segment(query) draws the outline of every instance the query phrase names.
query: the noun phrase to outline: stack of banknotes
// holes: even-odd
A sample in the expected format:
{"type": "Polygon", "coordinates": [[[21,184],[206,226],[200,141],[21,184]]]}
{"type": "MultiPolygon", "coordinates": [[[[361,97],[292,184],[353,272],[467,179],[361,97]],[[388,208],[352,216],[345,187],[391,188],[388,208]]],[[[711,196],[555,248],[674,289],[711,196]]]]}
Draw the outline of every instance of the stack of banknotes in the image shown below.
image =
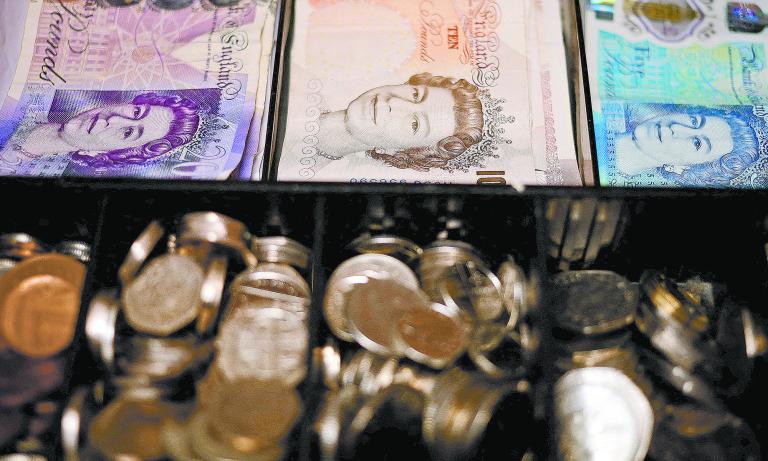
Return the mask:
{"type": "Polygon", "coordinates": [[[306,181],[581,185],[577,161],[560,0],[265,0],[215,1],[0,0],[0,102],[0,175],[132,177],[151,178],[306,181]],[[280,109],[273,135],[276,148],[265,158],[267,98],[272,92],[273,55],[283,50],[275,46],[276,12],[291,9],[287,23],[292,31],[281,73],[280,109]]]}
{"type": "Polygon", "coordinates": [[[600,184],[610,186],[708,187],[713,188],[768,188],[768,69],[765,57],[768,38],[768,2],[764,0],[739,1],[717,0],[581,0],[598,170],[600,184]]]}
{"type": "Polygon", "coordinates": [[[262,134],[273,52],[278,0],[200,1],[140,0],[136,1],[66,0],[0,0],[0,175],[35,176],[136,177],[140,178],[249,180],[260,175],[265,138],[262,134]]]}

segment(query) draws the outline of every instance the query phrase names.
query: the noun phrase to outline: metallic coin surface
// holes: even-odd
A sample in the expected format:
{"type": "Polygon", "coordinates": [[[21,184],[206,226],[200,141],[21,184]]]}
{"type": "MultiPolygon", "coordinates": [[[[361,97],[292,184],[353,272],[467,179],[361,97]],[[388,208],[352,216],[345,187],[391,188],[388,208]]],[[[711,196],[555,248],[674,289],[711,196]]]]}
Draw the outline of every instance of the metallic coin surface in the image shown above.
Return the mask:
{"type": "Polygon", "coordinates": [[[463,242],[445,240],[436,242],[425,248],[419,261],[419,273],[424,290],[430,298],[437,302],[441,302],[440,283],[443,280],[445,272],[450,269],[453,265],[471,261],[479,265],[485,265],[483,259],[474,247],[463,242]]]}
{"type": "Polygon", "coordinates": [[[458,358],[464,351],[468,342],[469,328],[468,324],[458,309],[434,303],[428,310],[416,309],[406,311],[397,323],[397,331],[406,347],[405,355],[412,360],[436,368],[443,368],[458,358]]]}
{"type": "Polygon", "coordinates": [[[93,420],[89,429],[89,439],[91,444],[102,454],[112,459],[129,459],[158,460],[164,458],[165,450],[162,438],[162,431],[165,421],[173,419],[174,415],[169,408],[158,401],[152,400],[131,400],[118,398],[101,411],[93,420]]]}
{"type": "Polygon", "coordinates": [[[0,235],[0,258],[6,258],[18,260],[24,259],[38,254],[45,253],[45,246],[39,241],[30,235],[23,233],[9,233],[0,235]]]}
{"type": "Polygon", "coordinates": [[[212,212],[195,212],[184,214],[179,223],[177,237],[178,245],[193,243],[207,242],[229,250],[240,257],[248,267],[257,265],[257,259],[249,248],[251,235],[246,226],[241,222],[223,214],[212,212]]]}
{"type": "Polygon", "coordinates": [[[119,301],[115,290],[101,290],[92,299],[86,316],[85,327],[85,332],[90,348],[94,355],[109,369],[114,365],[115,353],[115,347],[117,320],[119,314],[120,306],[119,301]]]}
{"type": "Polygon", "coordinates": [[[658,315],[674,321],[686,328],[700,334],[707,332],[711,326],[710,320],[700,302],[700,298],[691,292],[681,291],[678,286],[659,272],[648,270],[643,273],[640,280],[640,287],[648,298],[658,315]]]}
{"type": "Polygon", "coordinates": [[[308,351],[308,332],[304,321],[295,314],[277,307],[263,307],[251,308],[243,306],[222,324],[216,344],[218,351],[216,362],[217,367],[228,380],[253,379],[278,382],[288,387],[298,384],[306,375],[306,358],[308,351]]]}
{"type": "Polygon", "coordinates": [[[141,267],[145,262],[159,241],[164,235],[165,231],[158,221],[152,221],[141,233],[132,244],[126,257],[118,270],[118,277],[121,283],[124,287],[133,280],[141,267]]]}
{"type": "Polygon", "coordinates": [[[276,461],[283,458],[284,450],[280,445],[272,445],[254,453],[245,453],[227,444],[220,442],[213,437],[210,432],[209,416],[207,412],[197,412],[188,423],[187,430],[191,448],[197,458],[208,460],[227,460],[250,461],[276,461]]]}
{"type": "Polygon", "coordinates": [[[362,254],[381,254],[394,257],[404,262],[409,263],[418,259],[422,252],[422,248],[410,240],[400,237],[392,235],[364,235],[354,240],[349,246],[353,251],[362,254]]]}
{"type": "Polygon", "coordinates": [[[684,404],[680,405],[668,405],[664,407],[665,425],[670,428],[682,437],[693,438],[700,437],[713,433],[725,425],[729,423],[728,414],[721,411],[716,411],[710,408],[689,404],[684,404]]]}
{"type": "Polygon", "coordinates": [[[210,349],[196,342],[195,337],[173,338],[158,338],[143,336],[135,336],[130,338],[126,345],[124,352],[117,361],[119,369],[132,376],[145,376],[150,379],[170,379],[181,375],[185,372],[190,370],[196,365],[209,356],[210,349]]]}
{"type": "Polygon", "coordinates": [[[557,381],[554,392],[556,425],[558,432],[558,459],[570,461],[600,460],[623,461],[643,461],[649,449],[654,422],[652,408],[647,398],[635,384],[622,373],[612,368],[592,367],[569,371],[557,381]]]}
{"type": "Polygon", "coordinates": [[[368,276],[367,282],[355,285],[351,288],[346,297],[346,312],[352,334],[356,342],[371,352],[387,355],[400,356],[404,354],[406,347],[402,340],[398,331],[398,323],[406,312],[430,310],[430,303],[426,296],[416,287],[405,285],[394,279],[380,279],[368,276]]]}
{"type": "Polygon", "coordinates": [[[505,305],[502,295],[502,288],[500,280],[490,269],[473,261],[469,261],[455,264],[446,270],[442,279],[438,284],[442,300],[445,305],[454,307],[470,314],[482,322],[489,322],[498,319],[504,311],[505,305]]]}
{"type": "Polygon", "coordinates": [[[497,272],[502,287],[501,292],[502,297],[509,316],[507,324],[508,329],[513,329],[519,319],[527,312],[528,306],[528,298],[530,294],[528,288],[528,281],[522,268],[510,258],[501,264],[497,272]]]}
{"type": "Polygon", "coordinates": [[[609,271],[570,271],[559,274],[553,278],[556,320],[559,326],[570,331],[586,335],[609,333],[631,325],[634,319],[640,292],[624,277],[609,271]]]}
{"type": "Polygon", "coordinates": [[[216,410],[207,414],[210,434],[221,442],[231,446],[244,453],[255,453],[279,442],[289,433],[301,412],[301,401],[297,391],[290,388],[284,388],[253,380],[239,380],[223,384],[217,389],[212,399],[211,408],[216,410]]]}
{"type": "Polygon", "coordinates": [[[282,236],[270,236],[254,238],[253,237],[251,247],[258,260],[262,262],[282,264],[286,264],[298,269],[305,270],[309,269],[311,255],[311,251],[306,247],[298,242],[290,238],[282,236]]]}
{"type": "Polygon", "coordinates": [[[85,242],[79,241],[62,241],[56,248],[56,252],[73,257],[84,264],[90,263],[91,250],[91,246],[85,242]]]}
{"type": "Polygon", "coordinates": [[[176,254],[170,255],[166,254],[153,259],[142,271],[140,275],[125,288],[122,295],[124,313],[127,323],[138,332],[157,335],[166,336],[177,331],[195,320],[200,310],[200,294],[204,279],[203,269],[191,258],[176,254]]]}
{"type": "Polygon", "coordinates": [[[227,272],[227,259],[222,256],[215,256],[210,260],[206,269],[200,293],[200,308],[195,327],[197,332],[204,337],[212,333],[215,328],[222,302],[224,294],[227,272]]]}
{"type": "Polygon", "coordinates": [[[0,277],[1,277],[9,270],[14,267],[17,263],[15,260],[7,258],[0,258],[0,277]]]}
{"type": "Polygon", "coordinates": [[[368,273],[379,274],[397,281],[407,286],[418,287],[418,280],[415,273],[406,265],[400,261],[390,256],[378,254],[362,254],[349,259],[337,267],[326,284],[326,292],[323,307],[324,316],[329,327],[338,338],[350,342],[354,340],[345,313],[345,293],[349,288],[349,277],[365,275],[368,273]]]}
{"type": "Polygon", "coordinates": [[[56,254],[46,254],[30,258],[20,262],[0,279],[0,334],[14,350],[30,357],[49,357],[60,352],[69,346],[74,335],[80,304],[80,295],[85,275],[85,267],[73,258],[56,254]]]}
{"type": "Polygon", "coordinates": [[[270,263],[261,263],[256,266],[248,269],[237,276],[230,286],[231,295],[228,310],[230,312],[242,305],[248,304],[253,305],[257,304],[272,305],[277,301],[286,303],[286,308],[292,311],[304,319],[308,316],[308,302],[311,297],[310,287],[304,278],[292,267],[284,264],[270,263]],[[300,298],[295,302],[290,302],[289,298],[300,298]]]}

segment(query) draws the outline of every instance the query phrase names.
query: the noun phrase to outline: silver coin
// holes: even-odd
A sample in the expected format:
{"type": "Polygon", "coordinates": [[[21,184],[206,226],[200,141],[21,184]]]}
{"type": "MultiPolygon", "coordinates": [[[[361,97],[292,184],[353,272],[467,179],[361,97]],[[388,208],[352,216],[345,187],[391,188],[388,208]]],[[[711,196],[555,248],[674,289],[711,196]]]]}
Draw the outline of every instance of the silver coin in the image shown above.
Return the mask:
{"type": "Polygon", "coordinates": [[[502,288],[500,280],[489,268],[472,261],[454,264],[443,273],[443,278],[438,284],[439,290],[443,304],[470,314],[481,322],[489,322],[497,320],[505,310],[505,305],[502,295],[502,288]]]}
{"type": "Polygon", "coordinates": [[[419,310],[429,310],[430,303],[427,297],[416,287],[402,284],[396,279],[367,277],[367,281],[353,286],[346,295],[345,310],[351,332],[355,341],[369,351],[385,355],[402,356],[407,348],[403,342],[398,330],[398,323],[406,313],[419,310]]]}
{"type": "Polygon", "coordinates": [[[8,233],[6,234],[0,234],[0,258],[6,258],[19,260],[27,258],[36,254],[43,253],[47,251],[45,247],[41,242],[30,235],[25,233],[8,233]]]}
{"type": "Polygon", "coordinates": [[[85,242],[79,241],[62,241],[56,248],[56,252],[73,257],[84,264],[89,264],[91,253],[91,246],[85,242]]]}
{"type": "Polygon", "coordinates": [[[132,244],[126,257],[118,270],[118,277],[123,287],[127,286],[136,276],[139,270],[145,262],[165,232],[164,228],[160,225],[158,221],[152,221],[142,232],[132,244]]]}
{"type": "Polygon", "coordinates": [[[152,380],[158,380],[175,378],[192,369],[211,354],[205,352],[210,351],[209,347],[197,343],[194,337],[178,338],[157,338],[142,336],[134,336],[128,342],[125,349],[117,361],[118,368],[128,374],[136,376],[140,375],[145,376],[152,380]]]}
{"type": "Polygon", "coordinates": [[[392,235],[364,235],[354,240],[348,247],[356,252],[361,254],[368,253],[382,254],[392,256],[404,262],[409,263],[419,258],[422,252],[422,248],[410,240],[400,237],[392,235]]]}
{"type": "Polygon", "coordinates": [[[294,240],[283,236],[271,236],[265,237],[253,238],[251,247],[258,260],[262,262],[285,264],[303,270],[308,270],[310,263],[311,251],[306,247],[294,240]]]}
{"type": "Polygon", "coordinates": [[[197,457],[207,460],[227,460],[250,461],[276,461],[282,459],[285,450],[279,445],[269,446],[258,452],[249,454],[244,453],[216,440],[209,431],[209,419],[204,411],[198,411],[189,421],[186,428],[187,438],[190,447],[197,457]]]}
{"type": "Polygon", "coordinates": [[[631,325],[634,319],[639,297],[638,289],[625,278],[611,271],[571,271],[556,275],[553,279],[556,320],[559,326],[570,331],[586,335],[603,334],[612,332],[631,325]]]}
{"type": "Polygon", "coordinates": [[[351,282],[355,282],[350,277],[368,274],[378,274],[396,280],[405,285],[418,288],[418,280],[414,272],[402,262],[390,256],[378,254],[362,254],[349,259],[337,267],[326,284],[326,292],[323,304],[323,311],[327,324],[333,333],[340,339],[351,342],[354,338],[349,327],[345,312],[345,292],[349,290],[351,282]]]}
{"type": "Polygon", "coordinates": [[[397,322],[397,332],[402,342],[406,347],[404,352],[405,356],[416,362],[438,369],[442,369],[454,362],[466,349],[470,332],[470,322],[458,308],[434,303],[427,309],[416,309],[405,311],[397,322]]]}
{"type": "Polygon", "coordinates": [[[163,336],[176,332],[192,322],[197,316],[200,309],[200,294],[204,279],[204,273],[201,267],[191,258],[179,255],[169,255],[165,254],[156,258],[147,265],[138,277],[127,286],[123,292],[122,298],[125,317],[128,324],[138,332],[163,336]]]}
{"type": "Polygon", "coordinates": [[[419,273],[424,290],[431,299],[436,302],[442,302],[440,290],[440,283],[444,278],[447,271],[456,264],[471,262],[481,265],[485,265],[483,259],[472,246],[463,242],[444,240],[436,242],[425,248],[419,262],[419,273]]]}
{"type": "Polygon", "coordinates": [[[17,263],[15,260],[6,258],[0,258],[0,277],[1,277],[8,271],[14,267],[17,263]]]}
{"type": "Polygon", "coordinates": [[[257,259],[249,248],[251,234],[243,223],[223,214],[212,212],[194,212],[185,214],[181,219],[178,227],[177,240],[177,245],[204,243],[210,243],[229,250],[236,255],[240,257],[248,267],[257,265],[257,259]]]}
{"type": "Polygon", "coordinates": [[[110,369],[114,366],[115,352],[116,326],[120,308],[119,302],[115,290],[104,290],[97,293],[93,298],[91,302],[86,316],[85,327],[85,333],[91,350],[95,356],[101,360],[102,364],[110,369]]]}
{"type": "Polygon", "coordinates": [[[555,415],[558,438],[558,459],[565,461],[641,461],[645,459],[650,445],[654,422],[653,411],[647,397],[642,392],[626,375],[612,368],[592,367],[569,371],[558,380],[554,389],[555,415]]]}
{"type": "Polygon", "coordinates": [[[290,388],[296,385],[306,376],[306,358],[308,350],[308,331],[304,321],[295,314],[280,308],[251,308],[243,306],[238,309],[222,324],[216,344],[218,352],[216,363],[218,368],[226,378],[232,381],[240,379],[255,379],[266,381],[279,382],[290,388]]]}

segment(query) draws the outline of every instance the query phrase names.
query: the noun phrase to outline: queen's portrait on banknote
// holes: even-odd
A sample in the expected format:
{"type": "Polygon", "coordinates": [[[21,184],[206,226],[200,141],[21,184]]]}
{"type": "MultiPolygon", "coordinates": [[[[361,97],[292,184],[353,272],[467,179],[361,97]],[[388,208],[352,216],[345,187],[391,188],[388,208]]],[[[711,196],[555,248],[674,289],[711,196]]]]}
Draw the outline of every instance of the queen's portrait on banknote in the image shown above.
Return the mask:
{"type": "Polygon", "coordinates": [[[197,103],[177,95],[161,95],[151,92],[135,96],[128,102],[123,102],[121,92],[102,92],[98,105],[71,115],[66,104],[58,103],[54,98],[54,104],[48,114],[48,123],[40,123],[27,130],[26,135],[15,144],[14,148],[27,158],[38,158],[48,155],[69,154],[76,163],[94,168],[118,167],[122,164],[140,164],[159,160],[174,149],[190,142],[198,130],[200,120],[197,103]]]}
{"type": "Polygon", "coordinates": [[[629,177],[643,173],[655,173],[671,183],[684,186],[715,187],[728,186],[762,156],[757,132],[763,123],[749,111],[737,106],[707,107],[669,104],[627,104],[625,113],[626,129],[624,133],[615,133],[615,166],[619,173],[629,177]]]}
{"type": "Polygon", "coordinates": [[[404,84],[376,87],[360,95],[350,102],[346,109],[322,114],[319,119],[320,127],[318,134],[318,155],[328,160],[334,160],[358,152],[364,152],[371,157],[396,168],[426,171],[434,167],[444,167],[449,161],[465,152],[468,148],[480,141],[483,134],[483,107],[478,95],[478,88],[465,80],[422,73],[413,76],[404,84]]]}

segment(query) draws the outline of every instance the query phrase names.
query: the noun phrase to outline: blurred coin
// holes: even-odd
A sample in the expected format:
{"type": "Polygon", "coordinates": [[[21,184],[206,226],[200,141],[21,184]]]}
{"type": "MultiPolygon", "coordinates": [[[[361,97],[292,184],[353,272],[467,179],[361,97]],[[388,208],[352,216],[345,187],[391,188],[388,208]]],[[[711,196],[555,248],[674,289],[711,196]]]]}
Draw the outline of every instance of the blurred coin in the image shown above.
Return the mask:
{"type": "Polygon", "coordinates": [[[488,268],[473,261],[468,261],[455,264],[446,270],[442,279],[438,284],[443,304],[471,314],[481,322],[488,322],[493,321],[500,317],[505,307],[501,292],[501,283],[496,275],[488,268]]]}
{"type": "Polygon", "coordinates": [[[116,327],[120,307],[115,290],[100,290],[92,299],[86,316],[85,327],[85,333],[91,350],[96,357],[101,360],[102,364],[109,369],[114,365],[115,353],[116,327]]]}
{"type": "Polygon", "coordinates": [[[46,457],[41,455],[28,453],[15,453],[13,454],[0,455],[0,461],[47,461],[46,457]]]}
{"type": "Polygon", "coordinates": [[[122,398],[118,398],[96,415],[89,428],[89,440],[92,446],[102,454],[112,459],[126,459],[159,460],[165,456],[165,450],[162,438],[163,426],[167,420],[171,420],[176,417],[169,407],[157,400],[134,400],[122,398]]]}
{"type": "Polygon", "coordinates": [[[406,263],[410,263],[418,259],[422,252],[422,249],[412,241],[398,236],[382,234],[384,235],[364,235],[357,238],[349,244],[349,248],[356,252],[361,254],[368,253],[382,254],[394,257],[406,263]]]}
{"type": "Polygon", "coordinates": [[[344,364],[341,376],[341,385],[345,387],[351,386],[357,388],[361,394],[370,395],[374,394],[387,387],[393,383],[398,365],[398,360],[394,358],[382,356],[365,350],[358,350],[349,361],[344,364]]]}
{"type": "Polygon", "coordinates": [[[186,256],[165,254],[154,259],[142,270],[140,275],[125,288],[122,295],[124,313],[127,323],[138,332],[162,336],[166,336],[179,330],[196,319],[200,309],[200,294],[204,278],[203,270],[194,260],[186,256]]]}
{"type": "Polygon", "coordinates": [[[719,315],[717,320],[715,340],[719,351],[723,358],[724,370],[724,377],[718,384],[721,392],[730,396],[736,396],[741,394],[749,383],[753,373],[753,359],[749,356],[744,324],[745,320],[743,316],[744,310],[730,300],[726,300],[719,305],[719,315]]]}
{"type": "Polygon", "coordinates": [[[153,380],[159,380],[175,378],[192,369],[210,356],[211,348],[197,343],[195,337],[171,338],[158,338],[142,336],[134,336],[128,340],[124,352],[118,360],[118,368],[128,374],[136,376],[141,375],[153,380]]]}
{"type": "Polygon", "coordinates": [[[84,264],[88,264],[90,262],[91,250],[91,246],[85,242],[79,241],[72,241],[69,240],[60,242],[56,248],[56,252],[73,257],[84,264]]]}
{"type": "Polygon", "coordinates": [[[418,280],[415,273],[406,265],[400,261],[390,256],[378,254],[362,254],[349,259],[337,267],[326,284],[326,292],[323,304],[323,311],[328,326],[337,337],[345,341],[354,341],[354,337],[349,328],[348,320],[345,313],[345,293],[350,287],[347,279],[353,276],[361,276],[369,273],[378,274],[398,281],[407,286],[418,287],[418,280]]]}
{"type": "Polygon", "coordinates": [[[681,395],[699,403],[710,407],[718,409],[722,408],[722,404],[717,397],[711,384],[700,377],[688,371],[682,367],[669,362],[663,358],[652,352],[640,349],[644,369],[651,375],[661,380],[681,395]]]}
{"type": "Polygon", "coordinates": [[[586,335],[605,334],[624,328],[633,323],[639,296],[638,289],[622,276],[609,271],[570,271],[556,275],[553,279],[556,320],[559,326],[570,331],[586,335]]]}
{"type": "Polygon", "coordinates": [[[301,270],[308,270],[310,266],[311,251],[306,247],[295,240],[282,236],[270,236],[254,238],[253,237],[251,247],[254,253],[260,262],[281,264],[285,264],[301,270]]]}
{"type": "Polygon", "coordinates": [[[480,265],[485,265],[483,259],[474,247],[466,243],[458,241],[443,240],[434,243],[425,248],[419,261],[419,273],[424,290],[431,299],[437,302],[441,302],[440,283],[444,278],[446,273],[452,266],[470,261],[480,265]]]}
{"type": "Polygon", "coordinates": [[[0,258],[0,277],[1,277],[9,270],[15,266],[17,262],[15,260],[6,258],[0,258]]]}
{"type": "Polygon", "coordinates": [[[70,345],[74,334],[80,306],[80,295],[85,275],[85,267],[73,258],[56,254],[44,254],[20,262],[0,279],[0,334],[10,346],[19,352],[30,357],[49,357],[60,352],[70,345]]]}
{"type": "Polygon", "coordinates": [[[39,241],[30,235],[23,233],[8,233],[0,235],[0,258],[5,258],[17,260],[25,259],[35,255],[47,252],[45,246],[39,241]]]}
{"type": "Polygon", "coordinates": [[[366,283],[354,285],[346,295],[346,304],[345,309],[351,331],[356,342],[368,350],[376,353],[399,356],[403,355],[407,347],[403,342],[398,330],[398,324],[406,313],[416,311],[427,311],[430,307],[430,303],[426,296],[416,287],[405,285],[393,279],[380,279],[368,277],[366,283]]]}
{"type": "Polygon", "coordinates": [[[249,267],[257,265],[257,259],[249,248],[251,234],[243,223],[223,214],[212,212],[192,212],[182,216],[178,225],[177,240],[179,245],[207,242],[229,250],[240,258],[249,267]]]}
{"type": "MultiPolygon", "coordinates": [[[[310,287],[304,278],[292,267],[284,264],[270,263],[261,263],[256,266],[248,269],[237,276],[230,286],[231,297],[228,310],[236,309],[240,305],[246,304],[255,305],[261,303],[270,305],[277,301],[286,300],[288,296],[309,300],[311,296],[310,287]],[[273,297],[272,293],[278,295],[273,297]]],[[[286,308],[291,310],[305,320],[308,315],[307,303],[300,301],[296,303],[286,303],[286,308]]]]}
{"type": "Polygon", "coordinates": [[[528,287],[528,281],[522,268],[510,258],[501,264],[498,270],[498,275],[501,285],[501,296],[508,313],[507,328],[510,330],[514,328],[519,318],[526,314],[529,302],[528,298],[530,294],[528,287]]]}
{"type": "Polygon", "coordinates": [[[752,359],[765,354],[768,349],[768,337],[763,329],[756,321],[751,311],[746,308],[742,308],[742,316],[747,353],[748,357],[752,359]]]}
{"type": "Polygon", "coordinates": [[[263,308],[251,308],[243,306],[222,324],[216,344],[218,351],[216,363],[222,373],[228,380],[251,379],[279,382],[288,387],[297,385],[306,375],[306,358],[308,347],[308,332],[303,320],[295,314],[280,308],[271,307],[263,308]]]}
{"type": "Polygon", "coordinates": [[[341,439],[343,432],[346,428],[352,415],[351,410],[356,407],[363,398],[356,386],[345,386],[339,390],[326,393],[313,427],[317,438],[317,448],[320,461],[336,461],[339,455],[341,439]]]}
{"type": "Polygon", "coordinates": [[[469,326],[458,309],[434,303],[427,309],[416,309],[405,311],[397,322],[397,331],[406,347],[404,354],[410,359],[433,368],[443,368],[455,361],[465,350],[469,333],[469,326]]]}
{"type": "Polygon", "coordinates": [[[714,432],[724,425],[728,424],[728,415],[720,411],[716,411],[710,408],[689,404],[681,405],[666,405],[663,410],[664,412],[664,423],[665,427],[669,427],[682,437],[694,438],[703,436],[714,432]]]}
{"type": "Polygon", "coordinates": [[[342,365],[340,352],[337,344],[330,338],[325,346],[313,348],[312,366],[312,370],[318,373],[322,382],[327,389],[334,390],[340,386],[342,365]]]}
{"type": "Polygon", "coordinates": [[[242,453],[253,454],[261,451],[280,442],[290,432],[301,412],[301,401],[297,391],[272,384],[251,380],[240,380],[223,384],[218,388],[211,401],[211,410],[207,414],[209,434],[222,443],[233,448],[242,453]]]}
{"type": "Polygon", "coordinates": [[[197,458],[205,460],[268,461],[276,461],[283,458],[284,450],[280,445],[275,445],[267,447],[255,453],[243,453],[233,447],[217,441],[209,432],[208,412],[198,412],[191,419],[188,424],[187,428],[190,445],[197,458]]]}
{"type": "Polygon", "coordinates": [[[689,292],[680,291],[676,285],[659,272],[650,270],[644,272],[640,280],[640,286],[659,315],[674,321],[698,334],[707,332],[710,327],[710,320],[700,303],[700,299],[691,297],[689,292]]]}
{"type": "Polygon", "coordinates": [[[118,270],[118,276],[123,287],[127,285],[132,281],[155,247],[158,242],[163,236],[165,231],[158,221],[152,221],[141,233],[132,244],[126,257],[118,270]]]}
{"type": "Polygon", "coordinates": [[[85,438],[86,428],[86,416],[85,412],[87,399],[89,391],[86,387],[81,387],[74,390],[71,394],[62,413],[60,424],[61,424],[60,430],[61,444],[65,461],[79,461],[81,449],[81,441],[85,438]]]}
{"type": "Polygon", "coordinates": [[[563,238],[559,268],[562,270],[568,270],[572,264],[582,262],[585,255],[590,237],[590,231],[595,217],[595,213],[597,205],[597,200],[593,198],[584,198],[571,201],[570,208],[568,214],[567,231],[563,238]]]}
{"type": "Polygon", "coordinates": [[[652,408],[647,398],[633,382],[622,373],[612,368],[592,367],[569,371],[557,381],[554,391],[556,424],[558,437],[558,459],[578,461],[593,460],[630,461],[643,461],[650,445],[654,422],[652,408]]]}
{"type": "Polygon", "coordinates": [[[199,295],[200,307],[195,327],[197,332],[205,338],[212,333],[215,328],[217,319],[218,319],[225,287],[227,272],[227,258],[220,256],[216,256],[208,262],[199,295]]]}

